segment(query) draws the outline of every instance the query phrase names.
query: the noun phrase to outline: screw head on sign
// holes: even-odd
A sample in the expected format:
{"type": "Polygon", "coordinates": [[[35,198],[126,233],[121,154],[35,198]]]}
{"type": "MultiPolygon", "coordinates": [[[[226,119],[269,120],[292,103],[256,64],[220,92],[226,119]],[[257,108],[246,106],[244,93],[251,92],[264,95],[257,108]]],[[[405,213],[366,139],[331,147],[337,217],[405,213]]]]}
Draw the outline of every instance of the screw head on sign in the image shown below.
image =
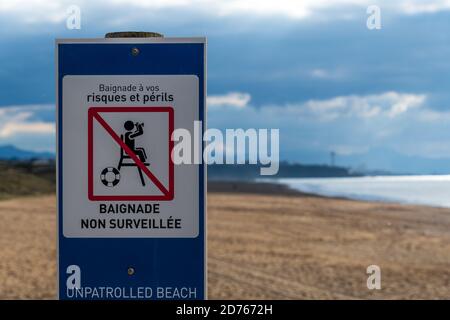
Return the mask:
{"type": "Polygon", "coordinates": [[[133,267],[129,267],[127,271],[127,272],[129,276],[134,275],[135,271],[133,267]]]}
{"type": "Polygon", "coordinates": [[[138,48],[134,47],[133,47],[131,51],[131,52],[133,56],[137,56],[140,52],[138,48]]]}

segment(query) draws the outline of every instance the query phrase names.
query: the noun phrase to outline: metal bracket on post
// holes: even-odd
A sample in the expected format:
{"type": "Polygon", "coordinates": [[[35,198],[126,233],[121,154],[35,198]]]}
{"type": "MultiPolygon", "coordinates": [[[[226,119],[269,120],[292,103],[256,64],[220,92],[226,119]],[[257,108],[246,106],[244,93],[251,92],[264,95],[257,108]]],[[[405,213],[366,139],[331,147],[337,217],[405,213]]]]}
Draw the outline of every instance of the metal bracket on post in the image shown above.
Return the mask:
{"type": "Polygon", "coordinates": [[[125,31],[123,32],[111,32],[106,34],[104,38],[144,38],[159,37],[163,37],[163,35],[159,33],[153,32],[132,31],[125,31]]]}
{"type": "MultiPolygon", "coordinates": [[[[162,34],[154,32],[131,31],[130,31],[126,31],[122,32],[115,32],[107,33],[104,38],[162,38],[163,36],[162,34]]],[[[140,52],[138,48],[134,47],[133,49],[132,47],[131,54],[134,56],[138,56],[140,52]]]]}

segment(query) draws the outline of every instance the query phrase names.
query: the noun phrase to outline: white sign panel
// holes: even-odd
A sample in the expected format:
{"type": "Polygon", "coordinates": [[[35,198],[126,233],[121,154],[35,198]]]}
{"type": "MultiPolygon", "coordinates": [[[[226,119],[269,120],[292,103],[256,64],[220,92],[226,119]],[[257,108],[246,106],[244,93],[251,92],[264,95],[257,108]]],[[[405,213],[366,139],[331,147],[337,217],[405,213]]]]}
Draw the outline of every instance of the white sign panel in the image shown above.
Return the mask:
{"type": "Polygon", "coordinates": [[[191,75],[160,75],[106,76],[68,75],[63,78],[62,84],[63,102],[62,119],[64,124],[62,137],[63,209],[63,233],[65,237],[171,237],[197,237],[199,230],[199,171],[198,166],[186,164],[174,165],[171,156],[174,144],[171,138],[174,131],[181,127],[192,132],[194,121],[198,119],[199,91],[198,77],[191,75]]]}

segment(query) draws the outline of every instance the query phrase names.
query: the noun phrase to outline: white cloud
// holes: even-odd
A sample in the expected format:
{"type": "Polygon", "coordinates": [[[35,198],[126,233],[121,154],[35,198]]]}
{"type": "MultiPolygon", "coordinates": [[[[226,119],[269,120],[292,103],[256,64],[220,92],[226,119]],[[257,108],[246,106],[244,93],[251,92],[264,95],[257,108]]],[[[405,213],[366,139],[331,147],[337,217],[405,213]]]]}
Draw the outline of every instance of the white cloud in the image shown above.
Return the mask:
{"type": "MultiPolygon", "coordinates": [[[[147,8],[172,8],[176,7],[187,8],[192,7],[202,9],[207,13],[222,16],[238,14],[244,14],[266,16],[280,15],[296,19],[301,19],[327,9],[338,9],[351,6],[355,7],[364,8],[374,4],[374,0],[280,0],[276,1],[270,0],[171,0],[113,0],[113,3],[132,5],[147,8]]],[[[400,13],[412,14],[423,13],[431,13],[450,9],[450,0],[399,0],[395,1],[387,0],[378,0],[376,4],[382,9],[386,9],[400,13]]]]}
{"type": "Polygon", "coordinates": [[[338,154],[339,155],[346,155],[363,154],[369,151],[370,149],[367,145],[365,146],[359,146],[341,145],[331,145],[329,150],[332,150],[338,154]]]}
{"type": "Polygon", "coordinates": [[[54,124],[45,122],[16,122],[12,121],[3,126],[0,130],[0,137],[5,138],[13,136],[17,134],[55,134],[55,128],[54,124]]]}
{"type": "Polygon", "coordinates": [[[340,69],[330,70],[319,68],[315,68],[317,69],[312,69],[309,73],[311,77],[316,79],[331,80],[337,80],[342,78],[345,77],[346,73],[343,69],[340,69]]]}
{"type": "Polygon", "coordinates": [[[284,156],[298,161],[300,156],[306,155],[303,161],[311,161],[307,153],[313,151],[311,157],[317,157],[322,152],[326,157],[328,151],[333,150],[341,155],[350,155],[363,154],[374,148],[390,149],[403,153],[407,150],[423,157],[450,157],[447,147],[439,148],[439,143],[445,147],[450,139],[448,124],[450,120],[450,112],[433,109],[428,105],[429,99],[427,95],[414,93],[390,92],[383,92],[378,94],[364,95],[350,95],[334,97],[329,99],[315,100],[277,105],[257,105],[251,104],[244,108],[227,108],[210,110],[208,122],[210,127],[224,129],[232,127],[241,128],[280,128],[280,143],[284,156]],[[427,147],[430,141],[435,141],[434,148],[427,147]]]}
{"type": "Polygon", "coordinates": [[[3,140],[8,138],[12,138],[18,135],[55,135],[55,126],[54,122],[48,122],[32,119],[36,112],[52,110],[53,106],[49,105],[29,105],[27,106],[20,106],[2,107],[0,110],[0,138],[3,140]]]}
{"type": "Polygon", "coordinates": [[[423,109],[420,113],[420,118],[418,119],[422,122],[434,123],[438,123],[448,124],[450,121],[450,111],[444,110],[423,109]]]}
{"type": "MultiPolygon", "coordinates": [[[[403,154],[408,153],[430,158],[450,157],[449,147],[450,135],[448,128],[450,117],[448,109],[434,109],[428,104],[431,99],[426,95],[417,93],[405,93],[392,91],[368,95],[350,95],[334,97],[329,99],[315,100],[277,105],[257,105],[251,104],[244,108],[234,108],[212,109],[208,115],[208,122],[210,127],[224,129],[232,127],[239,128],[280,128],[280,142],[285,156],[295,159],[305,151],[305,155],[311,150],[318,154],[322,152],[326,155],[331,149],[341,155],[354,155],[364,153],[373,148],[391,149],[403,154]]],[[[311,161],[306,156],[305,161],[311,161]]]]}
{"type": "Polygon", "coordinates": [[[66,10],[74,1],[35,0],[2,0],[0,3],[0,16],[10,17],[14,16],[24,23],[37,23],[41,22],[58,23],[62,21],[67,17],[66,10]]]}
{"type": "Polygon", "coordinates": [[[402,1],[399,5],[399,9],[403,12],[409,14],[432,13],[443,11],[450,10],[450,0],[435,0],[431,1],[415,0],[408,0],[406,1],[402,1]]]}
{"type": "Polygon", "coordinates": [[[314,78],[328,78],[330,73],[323,69],[313,69],[310,74],[314,78]]]}
{"type": "Polygon", "coordinates": [[[426,101],[426,95],[391,92],[387,92],[379,94],[361,96],[357,95],[340,96],[325,100],[311,100],[299,105],[287,105],[289,109],[298,108],[302,114],[316,116],[323,120],[333,120],[340,117],[347,117],[370,118],[378,116],[384,116],[392,118],[406,112],[410,109],[420,107],[426,101]]]}
{"type": "MultiPolygon", "coordinates": [[[[277,116],[286,115],[292,117],[299,117],[307,119],[316,119],[322,121],[332,121],[341,118],[372,118],[377,117],[394,118],[411,110],[423,106],[426,100],[426,95],[422,94],[402,93],[392,91],[382,93],[369,95],[355,95],[339,96],[328,99],[318,100],[309,100],[305,102],[297,103],[288,103],[284,105],[263,105],[258,108],[252,108],[256,112],[263,113],[270,117],[276,118],[277,116]]],[[[237,109],[243,109],[248,106],[251,96],[247,93],[232,92],[224,95],[214,95],[208,97],[208,107],[214,107],[231,106],[237,109]]],[[[427,114],[432,111],[424,108],[423,113],[427,114]]]]}
{"type": "MultiPolygon", "coordinates": [[[[270,0],[135,0],[100,0],[96,1],[78,0],[2,0],[0,4],[0,16],[18,19],[24,23],[61,23],[67,16],[66,9],[71,5],[78,5],[81,9],[82,18],[85,12],[94,12],[113,8],[115,12],[128,12],[135,10],[136,14],[146,10],[151,14],[166,9],[182,10],[191,13],[199,13],[205,16],[222,17],[235,15],[253,17],[273,17],[279,16],[297,20],[306,18],[323,13],[333,15],[332,19],[351,16],[352,9],[360,11],[364,16],[366,7],[373,4],[373,0],[280,0],[276,1],[270,0]]],[[[450,9],[450,0],[401,0],[395,1],[381,0],[376,3],[384,10],[391,13],[408,14],[431,13],[450,9]]],[[[112,21],[118,17],[110,17],[112,21]]],[[[352,15],[358,17],[360,15],[352,15]]]]}
{"type": "Polygon", "coordinates": [[[212,95],[207,97],[207,101],[208,107],[224,107],[228,106],[238,108],[243,108],[247,106],[251,99],[251,95],[247,93],[231,92],[223,95],[212,95]]]}

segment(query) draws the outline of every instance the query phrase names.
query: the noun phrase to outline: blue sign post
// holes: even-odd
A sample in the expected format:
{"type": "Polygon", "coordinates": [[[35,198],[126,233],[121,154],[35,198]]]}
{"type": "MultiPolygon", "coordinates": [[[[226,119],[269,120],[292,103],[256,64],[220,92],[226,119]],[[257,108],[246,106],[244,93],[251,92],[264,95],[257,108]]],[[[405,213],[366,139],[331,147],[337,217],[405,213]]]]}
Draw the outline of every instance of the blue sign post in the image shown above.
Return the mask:
{"type": "MultiPolygon", "coordinates": [[[[206,299],[206,223],[205,190],[206,168],[203,163],[179,163],[173,159],[177,142],[177,130],[183,129],[193,136],[196,126],[205,131],[206,61],[206,42],[204,38],[117,38],[113,39],[65,39],[56,41],[58,205],[58,290],[60,299],[206,299]]],[[[203,154],[203,143],[200,143],[199,154],[203,154]]]]}

